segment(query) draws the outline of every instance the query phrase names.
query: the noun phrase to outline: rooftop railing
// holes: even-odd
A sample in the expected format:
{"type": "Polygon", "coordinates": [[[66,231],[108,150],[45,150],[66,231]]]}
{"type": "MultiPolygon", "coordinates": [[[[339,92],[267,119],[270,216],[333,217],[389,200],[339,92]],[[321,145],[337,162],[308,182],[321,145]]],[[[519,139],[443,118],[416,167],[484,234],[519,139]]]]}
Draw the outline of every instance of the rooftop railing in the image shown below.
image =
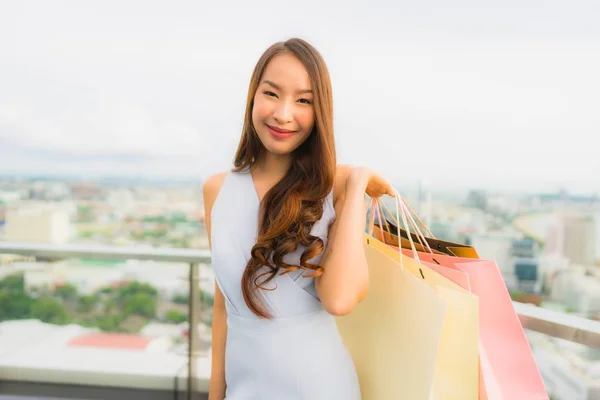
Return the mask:
{"type": "MultiPolygon", "coordinates": [[[[148,260],[166,262],[187,263],[189,267],[189,292],[188,311],[189,331],[187,351],[186,398],[190,399],[199,393],[205,395],[208,391],[210,372],[209,354],[201,350],[201,345],[197,329],[199,325],[200,292],[199,281],[199,265],[211,263],[210,251],[185,249],[112,247],[102,246],[36,244],[27,243],[0,242],[0,254],[12,254],[35,257],[46,260],[60,260],[72,258],[111,260],[148,260]]],[[[537,307],[533,305],[514,302],[514,306],[525,329],[595,348],[600,348],[600,322],[537,307]]],[[[24,384],[34,384],[35,380],[24,371],[13,373],[2,364],[2,358],[0,354],[0,382],[24,380],[24,384]]],[[[95,384],[109,386],[113,383],[94,380],[95,384]]],[[[82,383],[79,377],[72,384],[82,383]]],[[[43,371],[36,371],[38,378],[43,371]]],[[[64,376],[62,383],[68,382],[64,376]]],[[[144,386],[139,381],[137,387],[144,386]]],[[[148,388],[152,387],[148,381],[148,388]]]]}

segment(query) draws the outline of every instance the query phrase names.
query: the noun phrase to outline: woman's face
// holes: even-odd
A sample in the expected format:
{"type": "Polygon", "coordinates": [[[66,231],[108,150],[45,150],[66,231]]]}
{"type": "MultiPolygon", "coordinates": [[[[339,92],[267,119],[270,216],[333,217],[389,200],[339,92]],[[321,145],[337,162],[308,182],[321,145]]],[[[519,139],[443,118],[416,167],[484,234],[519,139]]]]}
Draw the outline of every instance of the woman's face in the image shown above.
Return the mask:
{"type": "Polygon", "coordinates": [[[315,120],[313,102],[313,96],[310,78],[303,64],[293,55],[289,53],[285,53],[275,56],[266,67],[254,97],[254,103],[252,113],[252,121],[260,140],[267,151],[277,155],[285,155],[294,151],[306,140],[313,130],[315,120]]]}

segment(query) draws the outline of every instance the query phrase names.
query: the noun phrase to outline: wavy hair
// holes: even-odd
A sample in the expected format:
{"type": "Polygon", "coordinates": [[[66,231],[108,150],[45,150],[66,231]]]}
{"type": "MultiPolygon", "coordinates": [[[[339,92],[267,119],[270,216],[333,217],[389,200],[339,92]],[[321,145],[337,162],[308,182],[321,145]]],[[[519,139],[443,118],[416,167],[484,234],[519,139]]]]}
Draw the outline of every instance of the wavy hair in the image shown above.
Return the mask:
{"type": "Polygon", "coordinates": [[[246,266],[241,283],[244,300],[252,312],[260,317],[272,318],[260,300],[256,290],[273,290],[265,287],[278,273],[285,274],[302,268],[313,271],[303,277],[316,277],[323,273],[322,267],[308,262],[323,252],[324,245],[321,239],[310,234],[312,226],[322,217],[325,198],[333,187],[336,164],[335,146],[333,132],[333,105],[331,81],[327,67],[321,55],[312,45],[302,39],[294,38],[271,45],[258,60],[252,75],[249,87],[242,134],[234,160],[234,171],[238,172],[250,168],[266,151],[255,130],[252,120],[252,112],[255,95],[266,66],[276,56],[283,53],[291,53],[301,61],[308,73],[314,95],[313,103],[315,119],[313,131],[307,138],[292,154],[292,163],[285,176],[267,192],[261,202],[257,241],[251,251],[251,257],[246,266]],[[290,265],[283,261],[285,255],[295,251],[300,245],[305,246],[298,265],[290,265]],[[266,267],[266,272],[257,274],[262,267],[266,267]]]}

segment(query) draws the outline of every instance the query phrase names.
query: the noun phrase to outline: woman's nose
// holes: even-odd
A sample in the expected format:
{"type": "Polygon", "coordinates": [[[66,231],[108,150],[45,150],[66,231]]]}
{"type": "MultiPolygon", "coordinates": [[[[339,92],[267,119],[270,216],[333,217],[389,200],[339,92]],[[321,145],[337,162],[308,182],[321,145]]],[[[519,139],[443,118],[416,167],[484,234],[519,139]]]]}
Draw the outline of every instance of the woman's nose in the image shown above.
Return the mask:
{"type": "Polygon", "coordinates": [[[273,116],[279,124],[284,124],[291,121],[293,118],[292,108],[288,101],[283,101],[278,104],[275,110],[273,116]]]}

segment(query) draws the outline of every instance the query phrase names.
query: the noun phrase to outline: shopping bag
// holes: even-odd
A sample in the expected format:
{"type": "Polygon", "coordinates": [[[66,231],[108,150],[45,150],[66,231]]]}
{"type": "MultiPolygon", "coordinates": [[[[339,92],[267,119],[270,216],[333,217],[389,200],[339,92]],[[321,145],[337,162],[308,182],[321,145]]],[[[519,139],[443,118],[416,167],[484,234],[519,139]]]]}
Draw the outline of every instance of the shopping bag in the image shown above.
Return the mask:
{"type": "MultiPolygon", "coordinates": [[[[418,252],[402,249],[403,255],[410,257],[415,257],[427,267],[437,270],[465,288],[466,284],[463,273],[467,276],[470,289],[479,299],[480,389],[480,398],[491,400],[547,400],[548,395],[533,356],[531,348],[517,314],[514,309],[510,296],[498,267],[494,261],[486,260],[478,260],[435,254],[428,252],[418,252]]],[[[416,227],[417,233],[422,234],[413,219],[411,225],[416,227]]],[[[407,213],[410,221],[412,215],[407,213]]]]}
{"type": "Polygon", "coordinates": [[[430,400],[447,306],[446,302],[438,292],[408,271],[373,245],[375,241],[368,234],[364,234],[364,250],[368,261],[370,286],[367,296],[347,315],[335,318],[341,336],[352,357],[357,370],[363,400],[396,400],[401,399],[430,400]]]}
{"type": "MultiPolygon", "coordinates": [[[[405,269],[434,289],[447,302],[447,311],[442,333],[434,381],[434,392],[431,399],[450,400],[477,400],[479,396],[479,353],[478,349],[479,333],[479,320],[478,299],[467,290],[433,270],[417,262],[413,259],[402,255],[402,259],[405,269]]],[[[372,239],[372,246],[396,261],[400,259],[400,253],[377,239],[372,239]]]]}
{"type": "MultiPolygon", "coordinates": [[[[415,249],[415,243],[411,241],[410,246],[418,261],[402,255],[398,249],[394,249],[374,237],[372,245],[393,259],[402,263],[405,269],[437,291],[447,303],[447,312],[443,328],[434,381],[434,389],[431,399],[450,400],[477,400],[479,388],[478,319],[478,298],[465,289],[432,269],[427,268],[419,262],[415,249]]],[[[396,208],[397,222],[401,218],[407,230],[410,229],[400,194],[396,193],[396,208]]],[[[372,217],[371,226],[375,226],[375,215],[381,227],[381,214],[378,202],[374,202],[375,213],[372,217]]]]}
{"type": "MultiPolygon", "coordinates": [[[[378,226],[374,226],[373,231],[373,236],[377,238],[387,244],[398,247],[399,246],[405,249],[410,249],[411,247],[409,239],[402,237],[399,238],[396,234],[389,232],[386,228],[382,229],[378,226]],[[384,239],[381,239],[382,235],[384,239]]],[[[415,247],[417,251],[428,251],[427,247],[419,243],[414,243],[415,247]]],[[[433,249],[432,250],[434,254],[447,254],[434,249],[433,249]]]]}
{"type": "MultiPolygon", "coordinates": [[[[420,236],[415,233],[410,234],[412,242],[419,243],[420,247],[419,251],[427,251],[424,247],[428,245],[432,252],[462,257],[479,259],[479,256],[474,247],[463,244],[437,239],[429,229],[419,218],[414,212],[408,203],[404,202],[404,205],[411,214],[420,224],[424,229],[426,235],[420,236]],[[426,244],[422,242],[423,236],[426,244]]],[[[408,238],[409,234],[406,229],[401,229],[393,217],[390,218],[386,216],[385,218],[386,224],[384,229],[393,234],[385,238],[390,240],[387,244],[399,246],[398,241],[402,248],[409,249],[410,247],[408,238]]],[[[387,211],[388,215],[392,214],[382,202],[383,212],[387,211]]]]}
{"type": "MultiPolygon", "coordinates": [[[[486,385],[490,382],[498,386],[503,400],[541,400],[548,399],[548,395],[538,368],[533,357],[531,347],[519,319],[501,274],[495,262],[490,260],[477,260],[419,252],[418,256],[420,260],[433,263],[454,269],[458,268],[468,275],[471,292],[479,297],[479,327],[481,343],[487,357],[489,366],[487,370],[482,369],[486,385]]],[[[402,251],[405,255],[412,256],[412,252],[402,251]]]]}

